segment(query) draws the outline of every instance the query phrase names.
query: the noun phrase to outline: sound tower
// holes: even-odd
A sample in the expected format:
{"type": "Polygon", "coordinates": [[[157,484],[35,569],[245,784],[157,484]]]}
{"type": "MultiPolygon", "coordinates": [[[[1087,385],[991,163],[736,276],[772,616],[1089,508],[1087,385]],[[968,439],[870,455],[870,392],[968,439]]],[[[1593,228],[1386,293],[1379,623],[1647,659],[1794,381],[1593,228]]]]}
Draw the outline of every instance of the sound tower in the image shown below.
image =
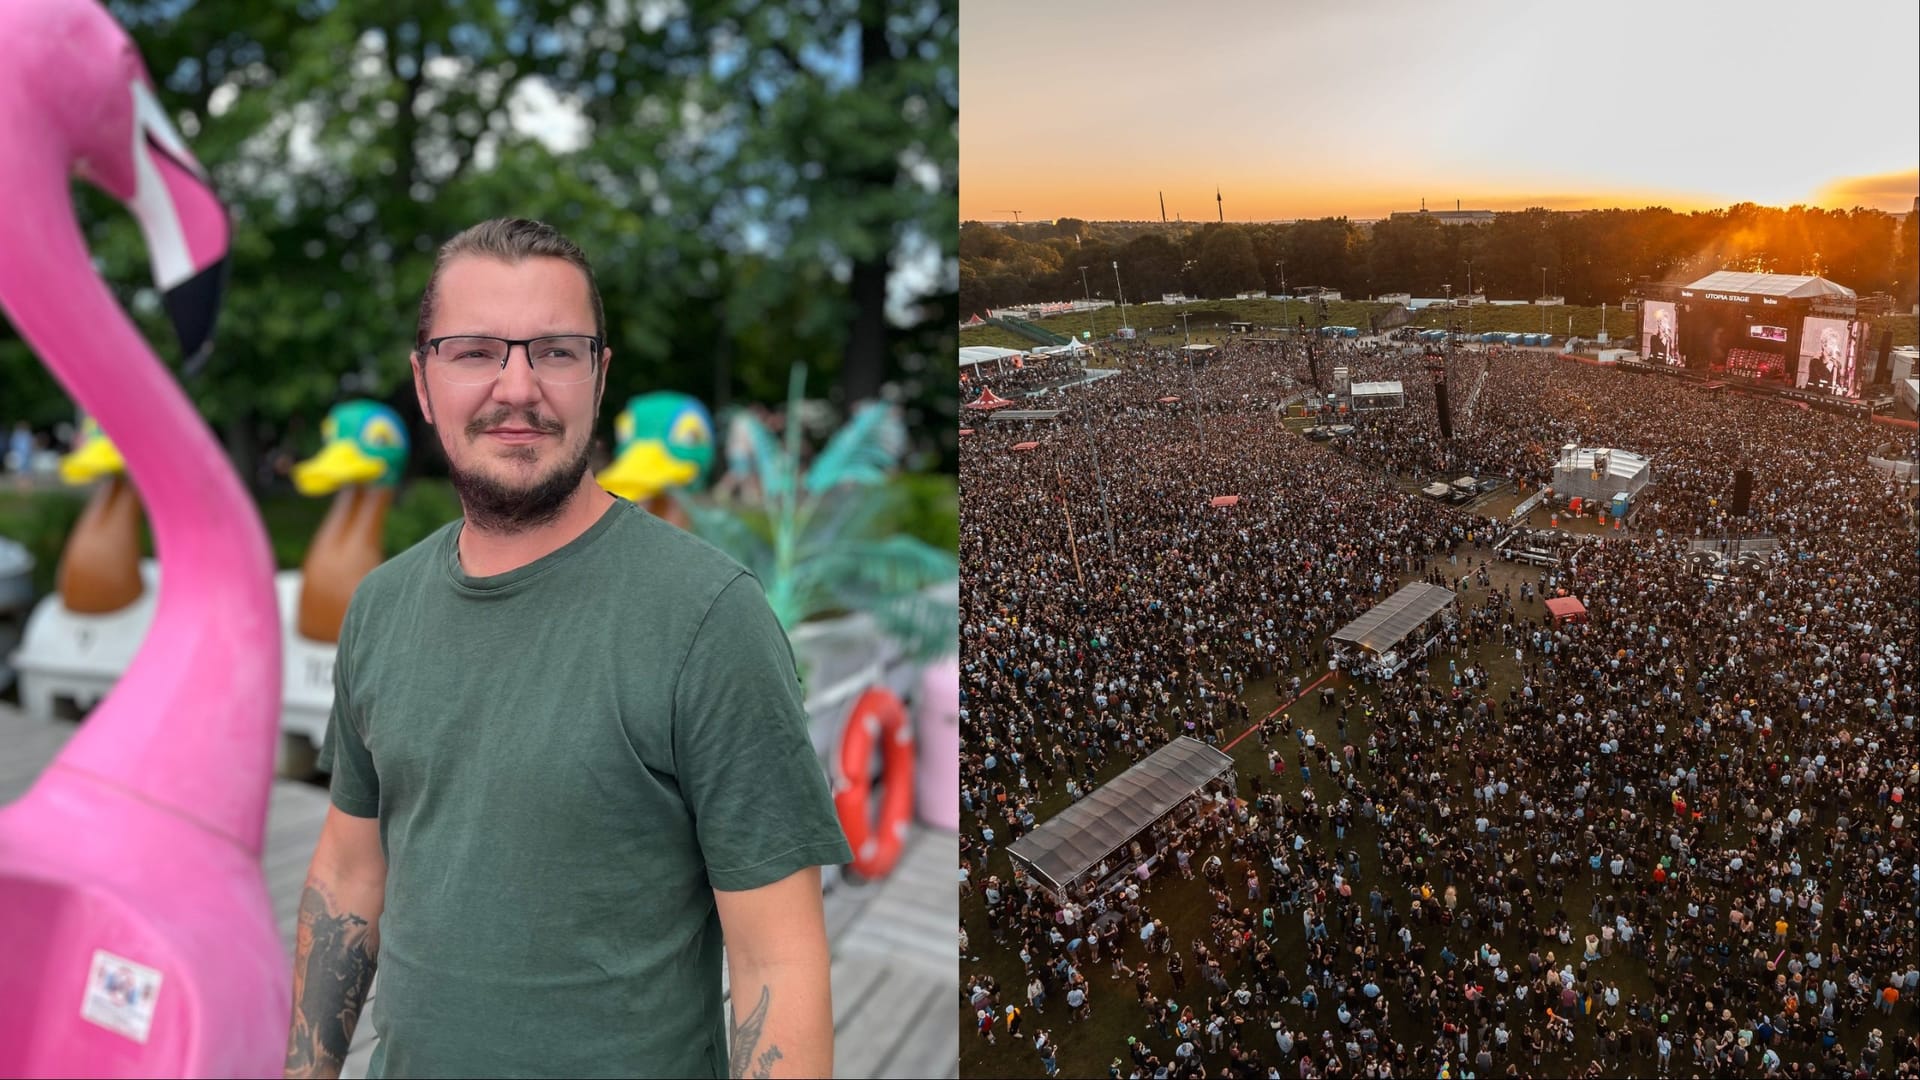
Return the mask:
{"type": "Polygon", "coordinates": [[[1752,470],[1742,469],[1734,472],[1734,483],[1730,511],[1734,517],[1744,517],[1748,515],[1753,476],[1752,470]]]}
{"type": "MultiPolygon", "coordinates": [[[[1305,346],[1311,381],[1316,394],[1321,393],[1321,382],[1317,364],[1317,360],[1314,337],[1310,336],[1305,336],[1305,346]]],[[[1296,336],[1302,336],[1306,335],[1305,322],[1304,316],[1297,317],[1296,336]]]]}
{"type": "Polygon", "coordinates": [[[1882,329],[1876,349],[1877,363],[1869,379],[1863,380],[1863,385],[1871,385],[1881,387],[1890,387],[1892,379],[1892,364],[1891,360],[1892,342],[1891,331],[1882,329]]]}
{"type": "Polygon", "coordinates": [[[1446,372],[1446,355],[1437,349],[1431,349],[1424,355],[1428,372],[1434,382],[1435,402],[1437,419],[1442,438],[1450,440],[1452,436],[1450,409],[1447,395],[1446,372]]]}

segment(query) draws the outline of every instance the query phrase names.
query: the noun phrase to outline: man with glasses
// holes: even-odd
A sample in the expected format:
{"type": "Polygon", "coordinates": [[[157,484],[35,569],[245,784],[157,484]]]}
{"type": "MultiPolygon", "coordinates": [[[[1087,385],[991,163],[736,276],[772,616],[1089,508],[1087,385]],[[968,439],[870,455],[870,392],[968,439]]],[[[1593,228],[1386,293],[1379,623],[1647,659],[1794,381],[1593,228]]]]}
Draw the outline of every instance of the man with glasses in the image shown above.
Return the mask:
{"type": "Polygon", "coordinates": [[[818,866],[852,859],[809,738],[791,651],[756,579],[716,550],[600,489],[586,466],[611,354],[593,272],[581,250],[546,224],[495,219],[465,231],[442,247],[421,304],[411,365],[418,400],[445,453],[464,516],[369,574],[349,605],[336,658],[334,703],[320,764],[332,772],[332,803],[301,900],[287,1075],[337,1075],[378,964],[377,1044],[368,1075],[521,1075],[830,1076],[833,1028],[818,866]],[[720,977],[723,936],[735,1015],[730,1036],[723,1018],[720,977]]]}

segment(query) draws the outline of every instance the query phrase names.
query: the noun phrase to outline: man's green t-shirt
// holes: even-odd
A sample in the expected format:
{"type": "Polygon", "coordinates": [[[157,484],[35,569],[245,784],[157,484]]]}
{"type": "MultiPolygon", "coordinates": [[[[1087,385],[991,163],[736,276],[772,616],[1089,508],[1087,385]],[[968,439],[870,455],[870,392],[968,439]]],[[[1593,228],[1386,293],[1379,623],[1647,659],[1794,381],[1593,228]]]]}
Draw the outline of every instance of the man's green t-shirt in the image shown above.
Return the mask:
{"type": "Polygon", "coordinates": [[[372,572],[356,591],[343,624],[335,670],[335,701],[320,764],[332,772],[332,802],[349,815],[378,817],[388,870],[372,1019],[381,1035],[369,1075],[727,1076],[727,1039],[721,999],[721,932],[712,891],[756,889],[807,867],[852,859],[810,738],[791,649],[755,578],[716,549],[622,500],[574,542],[520,569],[484,579],[465,575],[458,562],[456,521],[372,572]]]}

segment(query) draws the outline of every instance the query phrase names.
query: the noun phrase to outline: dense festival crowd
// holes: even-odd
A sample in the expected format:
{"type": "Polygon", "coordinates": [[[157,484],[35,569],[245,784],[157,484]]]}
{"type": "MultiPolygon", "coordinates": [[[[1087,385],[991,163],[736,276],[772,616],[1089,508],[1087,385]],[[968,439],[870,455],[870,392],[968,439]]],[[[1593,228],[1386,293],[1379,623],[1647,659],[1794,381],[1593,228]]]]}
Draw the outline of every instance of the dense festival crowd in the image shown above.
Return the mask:
{"type": "Polygon", "coordinates": [[[1285,428],[1281,413],[1311,382],[1303,356],[1280,345],[1225,344],[1197,371],[1176,349],[1140,345],[1122,359],[1123,375],[1049,395],[1068,411],[1048,426],[982,430],[962,445],[963,1019],[989,1053],[968,1075],[1259,1076],[1720,1075],[1920,1075],[1920,873],[1907,798],[1920,788],[1913,679],[1918,616],[1913,491],[1871,473],[1863,459],[1888,433],[1860,420],[1532,355],[1454,357],[1455,438],[1440,439],[1425,359],[1417,348],[1366,342],[1319,346],[1318,366],[1347,365],[1354,380],[1402,379],[1408,408],[1355,419],[1355,434],[1321,446],[1285,428]],[[1008,863],[1005,847],[1177,735],[1225,745],[1249,729],[1232,789],[1200,793],[1190,816],[1141,837],[1151,871],[1115,890],[1052,894],[1008,863]],[[1508,525],[1408,492],[1408,479],[1474,473],[1539,486],[1562,442],[1630,448],[1656,463],[1628,530],[1563,548],[1557,566],[1499,567],[1489,545],[1508,525]],[[1326,674],[1328,633],[1413,579],[1449,586],[1458,596],[1440,653],[1388,683],[1326,674]],[[1686,541],[1734,529],[1777,537],[1778,549],[1747,573],[1706,577],[1686,541]],[[1563,589],[1587,603],[1589,622],[1555,623],[1541,599],[1563,589]],[[1755,470],[1751,514],[1729,520],[1731,474],[1755,470]],[[1098,1043],[1074,1030],[1096,1012],[1133,1014],[1098,1043]],[[1205,907],[1176,904],[1171,879],[1205,879],[1205,907]],[[1256,715],[1243,700],[1257,690],[1285,706],[1256,715]]]}

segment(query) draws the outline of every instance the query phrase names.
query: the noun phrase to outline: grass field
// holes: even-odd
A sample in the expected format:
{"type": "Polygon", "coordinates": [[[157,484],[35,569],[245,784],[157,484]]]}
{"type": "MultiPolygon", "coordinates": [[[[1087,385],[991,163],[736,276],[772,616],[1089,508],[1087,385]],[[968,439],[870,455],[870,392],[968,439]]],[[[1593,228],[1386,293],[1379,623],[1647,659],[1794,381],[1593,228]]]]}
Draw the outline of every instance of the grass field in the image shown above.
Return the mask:
{"type": "MultiPolygon", "coordinates": [[[[1064,1003],[1049,1003],[1045,1013],[1025,1016],[1021,1040],[1010,1040],[1002,1027],[995,1045],[977,1036],[964,985],[976,973],[990,973],[1002,988],[1002,1001],[1025,1005],[1025,981],[1016,943],[995,943],[977,890],[960,908],[971,946],[961,963],[961,1072],[967,1076],[1017,1077],[1042,1075],[1032,1041],[1035,1030],[1050,1029],[1058,1045],[1061,1076],[1103,1076],[1115,1056],[1130,1070],[1127,1039],[1136,1037],[1169,1062],[1178,1039],[1165,1037],[1149,1024],[1130,981],[1112,979],[1110,961],[1084,965],[1093,993],[1090,1019],[1070,1025],[1064,1003]]],[[[1294,703],[1287,685],[1295,674],[1306,688],[1327,674],[1323,659],[1257,684],[1250,682],[1244,699],[1255,719],[1283,710],[1290,723],[1271,738],[1288,768],[1270,777],[1261,740],[1228,728],[1225,747],[1237,763],[1240,795],[1252,797],[1251,779],[1258,774],[1266,790],[1296,802],[1303,787],[1295,728],[1313,732],[1322,745],[1339,747],[1338,709],[1322,713],[1316,690],[1294,703]]],[[[1146,900],[1153,914],[1167,922],[1175,948],[1187,952],[1193,939],[1207,939],[1212,903],[1205,880],[1183,881],[1176,875],[1155,879],[1146,900]]],[[[1417,928],[1434,964],[1444,943],[1465,958],[1483,941],[1492,942],[1509,960],[1522,959],[1541,940],[1516,919],[1502,936],[1478,928],[1470,941],[1438,928],[1417,928]]],[[[1377,883],[1402,912],[1408,903],[1378,858],[1376,825],[1358,818],[1338,846],[1359,852],[1362,865],[1356,896],[1377,883]]],[[[1457,568],[1439,555],[1440,569],[1457,576],[1486,558],[1494,591],[1510,585],[1517,600],[1521,581],[1541,582],[1542,568],[1498,561],[1487,549],[1463,544],[1457,568]]],[[[1654,989],[1645,964],[1622,953],[1595,962],[1592,971],[1620,985],[1624,1001],[1650,996],[1654,989]]],[[[1307,951],[1297,915],[1279,915],[1273,940],[1282,969],[1299,990],[1307,951]]],[[[1489,673],[1491,697],[1500,698],[1521,679],[1511,651],[1496,641],[1457,664],[1481,666],[1489,673]]],[[[1532,1075],[1571,1075],[1584,1068],[1595,1052],[1592,1022],[1586,1022],[1570,1052],[1552,1051],[1532,1075]]],[[[1563,906],[1579,937],[1593,928],[1587,914],[1595,892],[1582,872],[1569,881],[1563,906]]],[[[1302,1038],[1336,1026],[1328,998],[1315,1018],[1291,1002],[1276,1009],[1302,1038]]],[[[1195,977],[1177,994],[1158,961],[1153,992],[1200,1012],[1210,989],[1195,977]]],[[[1396,1009],[1394,1022],[1381,1035],[1412,1047],[1429,1042],[1432,1034],[1420,1019],[1396,1009]]],[[[1272,1064],[1278,1055],[1256,1008],[1241,1031],[1244,1045],[1272,1064]]],[[[1472,512],[1503,518],[1526,493],[1505,487],[1469,505],[1472,512]]],[[[1477,758],[1474,750],[1456,737],[1447,767],[1456,781],[1467,782],[1477,758]]],[[[1340,786],[1317,765],[1309,784],[1323,808],[1339,800],[1340,786]]],[[[973,875],[976,882],[991,874],[1010,881],[1012,868],[1001,845],[973,875]]],[[[1069,804],[1063,790],[1044,794],[1033,809],[1042,823],[1069,804]]],[[[1354,708],[1346,734],[1363,747],[1373,727],[1364,708],[1354,708]]],[[[1449,652],[1428,663],[1435,687],[1449,685],[1449,652]]],[[[1118,754],[1099,775],[1103,784],[1133,764],[1118,754]]],[[[1539,618],[1545,610],[1538,597],[1517,605],[1521,619],[1539,618]]],[[[1489,592],[1475,585],[1462,595],[1462,606],[1477,605],[1489,592]]],[[[1843,1025],[1842,1039],[1857,1048],[1869,1019],[1858,1032],[1843,1025]]],[[[1362,703],[1377,703],[1378,693],[1364,683],[1355,687],[1362,703]]],[[[1344,695],[1352,681],[1343,673],[1324,682],[1344,695]]],[[[1329,850],[1337,842],[1329,825],[1313,841],[1329,850]]],[[[1225,1058],[1215,1053],[1206,1057],[1209,1075],[1218,1074],[1225,1058]]],[[[1230,891],[1236,903],[1254,905],[1237,882],[1230,891]]],[[[1420,481],[1405,477],[1390,483],[1406,491],[1416,490],[1420,481]]],[[[1137,939],[1126,957],[1130,964],[1145,958],[1137,939]]],[[[1731,819],[1712,838],[1725,843],[1734,827],[1731,819]]],[[[1554,904],[1546,896],[1538,917],[1550,919],[1554,904]]],[[[1374,783],[1363,762],[1359,775],[1364,788],[1374,783]]],[[[1636,1059],[1635,1065],[1650,1076],[1653,1062],[1636,1059]]],[[[1554,942],[1540,946],[1566,956],[1568,951],[1554,942]]],[[[1546,525],[1546,512],[1537,510],[1532,524],[1546,525]]],[[[1473,893],[1462,881],[1463,907],[1473,893]]],[[[1229,981],[1238,986],[1242,976],[1229,969],[1229,981]]],[[[1401,584],[1420,578],[1412,573],[1401,575],[1401,584]]]]}
{"type": "MultiPolygon", "coordinates": [[[[962,902],[962,917],[970,935],[971,953],[961,961],[961,1073],[966,1076],[1016,1077],[1041,1075],[1030,1037],[1037,1028],[1050,1028],[1059,1044],[1061,1076],[1101,1076],[1114,1056],[1126,1057],[1128,1036],[1138,1037],[1169,1062],[1177,1039],[1162,1038],[1147,1022],[1130,982],[1110,980],[1111,966],[1106,962],[1088,967],[1094,1004],[1088,1021],[1069,1025],[1063,1002],[1023,1021],[1024,1043],[1017,1045],[1003,1036],[993,1046],[976,1036],[964,997],[964,980],[980,970],[992,974],[1003,989],[1002,1000],[1024,1004],[1025,980],[1015,946],[998,947],[985,920],[983,902],[977,892],[962,902]]],[[[1248,736],[1229,749],[1238,769],[1241,796],[1251,797],[1250,778],[1260,775],[1264,789],[1296,802],[1302,789],[1296,728],[1313,732],[1322,745],[1340,746],[1337,710],[1320,712],[1317,689],[1295,704],[1281,691],[1296,674],[1305,688],[1327,673],[1322,661],[1249,686],[1244,699],[1256,719],[1282,709],[1293,724],[1271,741],[1289,767],[1277,777],[1268,776],[1266,749],[1256,737],[1248,736]]],[[[1156,878],[1145,902],[1170,927],[1175,947],[1186,951],[1193,938],[1207,939],[1212,902],[1205,880],[1182,881],[1177,877],[1156,878]]],[[[1297,989],[1306,954],[1297,915],[1280,920],[1276,952],[1297,989]]],[[[1358,821],[1341,845],[1361,852],[1364,885],[1389,880],[1379,861],[1372,824],[1358,821]]],[[[1514,685],[1518,675],[1510,653],[1494,646],[1472,662],[1486,664],[1496,687],[1514,685]]],[[[1184,993],[1174,993],[1164,973],[1154,979],[1154,992],[1199,1010],[1210,990],[1196,978],[1190,980],[1184,993]]],[[[1299,1035],[1335,1025],[1327,1005],[1314,1023],[1298,1005],[1281,1009],[1299,1035]]],[[[1539,578],[1539,569],[1493,561],[1494,588],[1539,578]]],[[[1339,787],[1318,767],[1310,783],[1323,807],[1339,801],[1339,787]]],[[[1276,1057],[1271,1039],[1257,1020],[1248,1025],[1249,1045],[1271,1063],[1276,1057]]],[[[974,869],[976,882],[991,874],[1010,881],[1012,868],[1000,846],[987,866],[974,869]]],[[[1034,814],[1043,823],[1071,802],[1062,790],[1040,799],[1034,814]]],[[[1347,736],[1363,746],[1371,728],[1356,708],[1347,736]]],[[[1488,496],[1481,512],[1495,512],[1521,497],[1510,490],[1488,496]]],[[[1099,777],[1104,784],[1133,764],[1122,756],[1110,761],[1099,777]]],[[[1410,1044],[1419,1034],[1405,1018],[1396,1025],[1392,1036],[1410,1044]]],[[[1437,686],[1448,678],[1447,659],[1431,662],[1437,686]]],[[[1353,682],[1343,673],[1322,684],[1345,692],[1353,682]]],[[[1464,779],[1472,765],[1465,755],[1455,761],[1455,772],[1464,779]]],[[[1362,703],[1378,700],[1373,690],[1359,687],[1362,703]]],[[[1137,962],[1143,954],[1135,941],[1128,962],[1137,962]]],[[[1475,588],[1465,602],[1477,602],[1487,591],[1475,588]]],[[[1231,890],[1237,902],[1248,903],[1238,884],[1231,890]]],[[[1334,843],[1330,827],[1315,842],[1334,843]]],[[[1500,944],[1510,955],[1524,957],[1525,951],[1500,944]]],[[[1577,911],[1583,917],[1589,900],[1580,896],[1577,911]]],[[[1436,956],[1442,941],[1436,936],[1428,942],[1436,956]]],[[[1242,732],[1231,728],[1229,742],[1242,732]]],[[[1577,903],[1570,889],[1569,910],[1577,903]]],[[[1456,953],[1468,948],[1454,941],[1456,953]]]]}
{"type": "MultiPolygon", "coordinates": [[[[1188,313],[1187,328],[1195,342],[1216,342],[1230,336],[1229,322],[1244,321],[1266,328],[1295,327],[1297,318],[1306,317],[1309,327],[1315,322],[1311,306],[1303,301],[1255,300],[1193,301],[1176,305],[1128,304],[1124,322],[1136,328],[1143,340],[1166,344],[1184,342],[1180,313],[1188,313]]],[[[1413,327],[1445,327],[1451,313],[1461,330],[1568,335],[1592,339],[1603,329],[1601,307],[1555,306],[1480,306],[1469,308],[1427,308],[1411,313],[1413,327]]],[[[1107,339],[1123,324],[1123,313],[1116,307],[1033,321],[1054,333],[1079,337],[1091,329],[1095,343],[1107,339]]],[[[1360,301],[1329,302],[1326,324],[1356,326],[1365,334],[1371,317],[1383,314],[1394,305],[1360,301]]],[[[1002,328],[987,326],[960,331],[961,346],[982,345],[1026,349],[1035,343],[1002,328]]],[[[1871,318],[1877,336],[1880,327],[1891,328],[1895,346],[1920,343],[1920,319],[1910,314],[1871,318]]],[[[1604,313],[1605,327],[1615,342],[1633,337],[1638,315],[1610,305],[1604,313]]]]}

